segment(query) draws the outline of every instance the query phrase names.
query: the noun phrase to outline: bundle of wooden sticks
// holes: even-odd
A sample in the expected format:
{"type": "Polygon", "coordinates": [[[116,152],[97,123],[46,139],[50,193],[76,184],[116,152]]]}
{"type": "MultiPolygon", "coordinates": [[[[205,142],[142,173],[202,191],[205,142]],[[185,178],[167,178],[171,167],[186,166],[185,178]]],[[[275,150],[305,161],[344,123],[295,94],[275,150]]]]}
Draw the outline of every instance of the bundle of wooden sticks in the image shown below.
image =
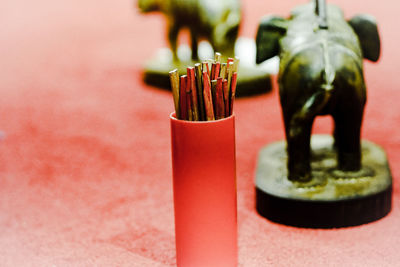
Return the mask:
{"type": "Polygon", "coordinates": [[[176,118],[183,120],[196,121],[208,121],[221,119],[232,115],[232,112],[236,89],[237,79],[237,70],[239,62],[239,58],[228,58],[227,63],[221,63],[221,54],[217,52],[214,60],[209,60],[202,63],[197,63],[192,67],[187,67],[187,75],[179,76],[177,68],[169,73],[176,114],[176,118]]]}

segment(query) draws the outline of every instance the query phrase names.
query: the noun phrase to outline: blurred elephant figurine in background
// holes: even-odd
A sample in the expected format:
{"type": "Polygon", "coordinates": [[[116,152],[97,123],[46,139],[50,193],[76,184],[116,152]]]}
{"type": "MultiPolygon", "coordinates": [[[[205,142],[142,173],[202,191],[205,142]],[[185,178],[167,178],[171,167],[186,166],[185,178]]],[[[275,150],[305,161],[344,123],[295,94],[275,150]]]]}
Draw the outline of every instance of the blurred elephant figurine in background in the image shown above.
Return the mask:
{"type": "Polygon", "coordinates": [[[295,8],[287,20],[276,16],[268,16],[263,18],[259,26],[256,39],[257,50],[256,61],[260,63],[276,55],[280,56],[279,87],[280,99],[283,115],[287,145],[288,163],[288,179],[293,181],[306,182],[312,180],[310,160],[311,155],[310,146],[311,131],[314,119],[318,115],[332,115],[335,124],[334,133],[335,146],[337,153],[338,169],[344,171],[357,171],[361,169],[361,146],[360,133],[366,97],[366,87],[363,74],[363,58],[376,62],[380,55],[380,40],[376,23],[374,18],[368,15],[359,15],[346,22],[340,8],[333,5],[327,5],[324,0],[315,1],[295,8]]]}
{"type": "Polygon", "coordinates": [[[167,17],[168,25],[168,38],[172,51],[174,62],[178,61],[177,50],[177,40],[179,31],[183,28],[188,28],[190,32],[191,40],[192,60],[198,60],[198,44],[199,38],[204,38],[209,41],[215,51],[217,51],[227,56],[234,56],[234,46],[237,38],[241,17],[241,9],[239,0],[221,0],[217,1],[207,0],[138,0],[138,5],[141,12],[146,13],[156,11],[162,12],[167,17]]]}

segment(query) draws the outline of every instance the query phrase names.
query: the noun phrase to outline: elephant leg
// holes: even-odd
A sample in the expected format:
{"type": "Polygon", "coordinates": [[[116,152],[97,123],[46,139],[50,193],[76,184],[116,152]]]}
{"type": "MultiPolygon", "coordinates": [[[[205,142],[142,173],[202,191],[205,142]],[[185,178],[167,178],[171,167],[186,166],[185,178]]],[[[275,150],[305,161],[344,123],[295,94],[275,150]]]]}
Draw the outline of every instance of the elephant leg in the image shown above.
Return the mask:
{"type": "Polygon", "coordinates": [[[312,126],[314,118],[300,121],[293,120],[292,116],[285,120],[285,125],[287,144],[287,148],[288,160],[287,164],[288,174],[288,179],[293,181],[306,182],[312,179],[311,172],[311,163],[310,165],[311,155],[310,142],[312,126]]]}
{"type": "Polygon", "coordinates": [[[214,41],[212,41],[211,44],[213,48],[214,52],[218,52],[222,54],[222,61],[226,61],[229,58],[233,58],[235,55],[235,48],[234,50],[235,45],[235,41],[231,42],[228,42],[222,45],[214,41]]]}
{"type": "Polygon", "coordinates": [[[191,38],[191,48],[192,52],[191,56],[193,61],[197,61],[198,59],[198,43],[197,32],[192,29],[190,32],[191,38]]]}
{"type": "Polygon", "coordinates": [[[238,34],[239,27],[235,27],[228,31],[226,37],[227,43],[225,51],[226,51],[225,53],[230,57],[234,57],[235,55],[235,45],[238,34]]]}
{"type": "Polygon", "coordinates": [[[234,57],[235,55],[234,51],[236,39],[237,39],[239,27],[238,21],[227,21],[220,24],[214,29],[212,36],[211,41],[214,51],[222,53],[223,59],[230,57],[234,57]]]}
{"type": "Polygon", "coordinates": [[[333,145],[333,149],[337,151],[338,145],[339,136],[338,135],[338,131],[336,127],[335,127],[333,131],[334,142],[333,145]]]}
{"type": "Polygon", "coordinates": [[[179,27],[172,22],[169,23],[168,34],[168,39],[170,44],[174,62],[179,62],[179,59],[177,53],[177,39],[179,31],[179,27]]]}
{"type": "Polygon", "coordinates": [[[230,42],[225,49],[225,51],[223,52],[225,52],[227,56],[232,57],[236,56],[235,55],[234,46],[235,46],[235,42],[234,40],[230,42]]]}
{"type": "MultiPolygon", "coordinates": [[[[340,111],[334,115],[335,127],[335,143],[337,150],[337,154],[338,168],[343,171],[358,171],[361,167],[361,142],[360,138],[363,113],[363,106],[358,108],[352,108],[346,111],[340,111]]],[[[357,107],[357,103],[353,106],[357,107]]]]}

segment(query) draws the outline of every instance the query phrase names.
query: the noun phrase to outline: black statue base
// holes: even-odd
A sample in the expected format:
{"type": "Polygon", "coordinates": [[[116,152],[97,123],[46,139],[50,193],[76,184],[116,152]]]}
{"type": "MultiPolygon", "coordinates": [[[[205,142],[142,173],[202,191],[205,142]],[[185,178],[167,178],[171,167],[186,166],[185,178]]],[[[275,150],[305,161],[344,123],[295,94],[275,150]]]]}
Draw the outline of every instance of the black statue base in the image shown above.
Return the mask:
{"type": "Polygon", "coordinates": [[[391,210],[392,188],[392,178],[385,153],[379,146],[367,141],[362,141],[363,168],[357,172],[343,172],[336,169],[336,155],[333,149],[333,140],[331,136],[323,135],[313,135],[311,143],[313,154],[312,161],[313,179],[307,183],[292,182],[287,179],[285,142],[283,141],[271,144],[264,148],[260,153],[256,177],[256,209],[260,215],[274,222],[292,226],[310,228],[336,228],[360,225],[378,220],[388,214],[391,210]]]}
{"type": "MultiPolygon", "coordinates": [[[[185,56],[178,65],[172,61],[170,50],[166,49],[160,50],[158,54],[146,63],[143,75],[144,82],[150,85],[165,89],[170,90],[169,72],[174,69],[178,68],[180,75],[186,74],[186,68],[193,65],[198,62],[193,62],[185,56]]],[[[238,76],[238,80],[236,92],[236,97],[241,97],[255,95],[269,92],[272,88],[270,73],[262,68],[254,65],[250,65],[242,61],[239,63],[238,76]]],[[[252,44],[243,45],[238,47],[241,49],[247,50],[252,50],[252,47],[246,47],[252,44]]],[[[199,54],[207,54],[209,53],[200,51],[199,54]]],[[[189,51],[185,51],[190,55],[191,51],[187,48],[189,51]]],[[[198,48],[202,50],[202,47],[198,48]]],[[[246,54],[245,52],[240,54],[246,54]]]]}

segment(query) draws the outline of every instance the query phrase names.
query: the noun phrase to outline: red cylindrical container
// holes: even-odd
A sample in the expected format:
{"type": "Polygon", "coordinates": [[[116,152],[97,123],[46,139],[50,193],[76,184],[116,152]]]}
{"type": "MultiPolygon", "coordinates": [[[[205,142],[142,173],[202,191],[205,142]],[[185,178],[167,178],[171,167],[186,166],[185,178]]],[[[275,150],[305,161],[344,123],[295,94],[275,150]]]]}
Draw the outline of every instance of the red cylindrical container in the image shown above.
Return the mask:
{"type": "Polygon", "coordinates": [[[177,265],[181,267],[204,267],[211,266],[216,267],[237,266],[237,217],[236,184],[235,139],[235,130],[234,115],[227,118],[214,121],[186,121],[176,119],[173,112],[170,117],[171,127],[173,180],[177,265]]]}

